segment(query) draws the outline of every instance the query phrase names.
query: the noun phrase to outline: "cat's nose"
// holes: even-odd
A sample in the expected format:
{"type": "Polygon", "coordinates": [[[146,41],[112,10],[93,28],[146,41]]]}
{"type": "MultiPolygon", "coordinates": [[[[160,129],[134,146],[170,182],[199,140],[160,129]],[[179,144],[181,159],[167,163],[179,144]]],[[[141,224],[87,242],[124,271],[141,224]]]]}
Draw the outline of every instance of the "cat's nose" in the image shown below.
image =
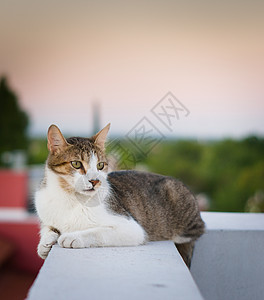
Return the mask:
{"type": "Polygon", "coordinates": [[[99,180],[89,180],[89,181],[92,185],[93,187],[97,185],[99,182],[99,180]]]}

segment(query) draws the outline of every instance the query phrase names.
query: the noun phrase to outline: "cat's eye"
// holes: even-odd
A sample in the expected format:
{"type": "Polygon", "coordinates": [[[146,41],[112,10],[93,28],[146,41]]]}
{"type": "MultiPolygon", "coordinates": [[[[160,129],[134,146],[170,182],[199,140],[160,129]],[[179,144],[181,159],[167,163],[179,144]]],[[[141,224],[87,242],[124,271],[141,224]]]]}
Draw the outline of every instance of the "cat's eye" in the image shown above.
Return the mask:
{"type": "Polygon", "coordinates": [[[82,163],[79,161],[72,161],[71,164],[75,169],[80,169],[82,167],[82,163]]]}
{"type": "Polygon", "coordinates": [[[100,170],[102,170],[103,169],[105,165],[104,162],[99,162],[97,165],[97,169],[100,170]]]}

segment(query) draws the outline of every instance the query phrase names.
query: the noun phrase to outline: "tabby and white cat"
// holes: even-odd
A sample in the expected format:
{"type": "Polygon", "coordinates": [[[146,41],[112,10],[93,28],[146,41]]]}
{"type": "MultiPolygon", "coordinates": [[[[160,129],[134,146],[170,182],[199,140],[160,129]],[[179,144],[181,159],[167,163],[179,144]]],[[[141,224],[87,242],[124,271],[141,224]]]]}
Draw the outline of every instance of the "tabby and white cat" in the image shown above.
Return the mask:
{"type": "Polygon", "coordinates": [[[135,246],[143,244],[148,241],[167,240],[174,241],[185,262],[189,267],[192,253],[194,242],[204,231],[204,223],[201,218],[196,199],[183,183],[173,178],[150,173],[134,171],[120,171],[108,173],[108,166],[104,146],[110,123],[105,128],[91,138],[74,137],[65,139],[56,125],[51,125],[48,131],[48,143],[49,155],[46,163],[45,176],[40,188],[36,193],[35,202],[36,209],[41,222],[40,241],[38,247],[38,253],[41,258],[46,258],[52,246],[57,242],[61,247],[70,248],[100,247],[109,246],[135,246]]]}

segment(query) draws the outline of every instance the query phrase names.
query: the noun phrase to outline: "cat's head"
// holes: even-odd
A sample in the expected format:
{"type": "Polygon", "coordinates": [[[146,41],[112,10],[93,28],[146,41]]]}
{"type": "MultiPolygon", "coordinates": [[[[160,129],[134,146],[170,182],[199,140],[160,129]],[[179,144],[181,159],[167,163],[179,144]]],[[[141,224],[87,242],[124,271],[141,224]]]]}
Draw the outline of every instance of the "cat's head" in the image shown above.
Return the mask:
{"type": "Polygon", "coordinates": [[[47,166],[58,178],[60,185],[66,192],[76,194],[86,198],[90,198],[97,194],[101,193],[103,196],[107,191],[107,185],[106,176],[107,178],[108,165],[104,146],[107,134],[111,125],[109,124],[91,138],[72,137],[65,139],[58,127],[55,125],[51,125],[48,130],[48,143],[49,155],[47,161],[47,166]]]}

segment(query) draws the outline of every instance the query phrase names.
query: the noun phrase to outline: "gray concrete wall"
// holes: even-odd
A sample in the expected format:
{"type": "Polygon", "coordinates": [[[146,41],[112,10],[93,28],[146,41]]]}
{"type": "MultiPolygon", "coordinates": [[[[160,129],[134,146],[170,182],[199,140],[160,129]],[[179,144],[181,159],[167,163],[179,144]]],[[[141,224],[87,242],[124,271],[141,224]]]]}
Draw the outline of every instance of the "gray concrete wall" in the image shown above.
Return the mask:
{"type": "Polygon", "coordinates": [[[78,249],[63,249],[56,245],[51,251],[29,293],[28,300],[51,300],[94,299],[133,300],[148,299],[199,300],[203,299],[190,273],[181,258],[173,243],[174,242],[157,242],[138,247],[129,247],[78,249]]]}
{"type": "Polygon", "coordinates": [[[191,268],[191,272],[203,296],[207,300],[232,300],[236,299],[243,300],[264,299],[264,214],[242,214],[220,213],[203,213],[203,218],[206,222],[207,226],[207,231],[205,235],[201,237],[196,244],[191,268]]]}

